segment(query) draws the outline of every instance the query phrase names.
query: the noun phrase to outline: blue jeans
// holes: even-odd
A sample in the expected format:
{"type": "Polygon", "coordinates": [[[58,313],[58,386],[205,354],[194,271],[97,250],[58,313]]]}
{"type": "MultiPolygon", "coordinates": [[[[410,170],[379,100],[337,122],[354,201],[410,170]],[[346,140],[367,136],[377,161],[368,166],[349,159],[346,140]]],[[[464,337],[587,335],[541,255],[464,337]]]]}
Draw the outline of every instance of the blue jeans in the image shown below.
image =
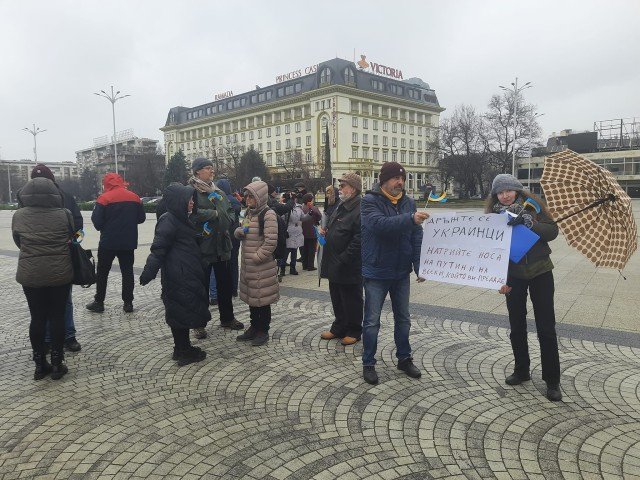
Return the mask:
{"type": "Polygon", "coordinates": [[[374,366],[376,362],[375,356],[377,349],[377,344],[381,312],[387,293],[390,295],[394,320],[394,337],[396,348],[396,356],[400,361],[411,357],[411,348],[409,342],[410,320],[409,307],[410,278],[408,274],[405,278],[398,280],[378,280],[365,278],[363,282],[365,295],[362,339],[363,345],[363,352],[362,356],[363,366],[374,366]]]}
{"type": "Polygon", "coordinates": [[[215,272],[212,268],[211,271],[210,276],[209,291],[209,295],[210,299],[217,299],[217,290],[215,272]]]}
{"type": "MultiPolygon", "coordinates": [[[[76,332],[73,315],[72,288],[70,290],[66,302],[64,318],[64,322],[65,332],[64,339],[65,341],[75,337],[76,332]]],[[[50,327],[48,322],[46,326],[45,341],[46,343],[50,343],[51,339],[50,334],[50,327]]]]}

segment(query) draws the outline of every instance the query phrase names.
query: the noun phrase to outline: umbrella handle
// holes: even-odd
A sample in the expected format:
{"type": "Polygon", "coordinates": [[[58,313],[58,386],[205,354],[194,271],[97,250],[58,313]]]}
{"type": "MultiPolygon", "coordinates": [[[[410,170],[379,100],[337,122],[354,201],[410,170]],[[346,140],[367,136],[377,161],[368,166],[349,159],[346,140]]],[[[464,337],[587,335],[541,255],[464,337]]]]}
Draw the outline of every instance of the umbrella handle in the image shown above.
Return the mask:
{"type": "Polygon", "coordinates": [[[608,201],[614,202],[617,199],[615,195],[610,193],[606,197],[599,199],[583,208],[573,213],[556,220],[556,223],[563,221],[584,211],[588,209],[593,208],[608,201]]]}

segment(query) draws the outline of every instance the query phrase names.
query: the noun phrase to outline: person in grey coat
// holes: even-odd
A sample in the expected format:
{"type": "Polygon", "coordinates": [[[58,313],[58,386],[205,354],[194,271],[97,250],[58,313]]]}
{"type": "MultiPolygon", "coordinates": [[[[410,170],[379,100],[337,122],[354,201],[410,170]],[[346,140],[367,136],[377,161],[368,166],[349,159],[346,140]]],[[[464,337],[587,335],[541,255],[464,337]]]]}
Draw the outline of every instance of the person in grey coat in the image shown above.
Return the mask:
{"type": "Polygon", "coordinates": [[[53,181],[47,178],[33,178],[18,193],[18,201],[22,207],[17,210],[12,219],[12,233],[14,241],[20,250],[16,279],[23,287],[31,315],[29,334],[33,352],[33,359],[36,365],[34,380],[40,380],[50,373],[53,380],[59,379],[69,371],[63,362],[64,320],[65,306],[71,287],[73,271],[69,246],[72,237],[73,221],[70,212],[63,207],[63,198],[53,181]],[[45,351],[45,331],[48,322],[51,328],[51,365],[47,361],[45,351]]]}
{"type": "MultiPolygon", "coordinates": [[[[304,238],[302,226],[302,222],[311,218],[309,214],[304,213],[300,204],[296,202],[288,216],[288,224],[287,231],[288,235],[286,243],[288,254],[284,259],[280,260],[279,273],[280,281],[285,275],[286,258],[290,255],[290,275],[298,275],[298,271],[296,270],[297,250],[304,245],[304,238]]],[[[289,198],[284,198],[289,202],[289,198]]]]}

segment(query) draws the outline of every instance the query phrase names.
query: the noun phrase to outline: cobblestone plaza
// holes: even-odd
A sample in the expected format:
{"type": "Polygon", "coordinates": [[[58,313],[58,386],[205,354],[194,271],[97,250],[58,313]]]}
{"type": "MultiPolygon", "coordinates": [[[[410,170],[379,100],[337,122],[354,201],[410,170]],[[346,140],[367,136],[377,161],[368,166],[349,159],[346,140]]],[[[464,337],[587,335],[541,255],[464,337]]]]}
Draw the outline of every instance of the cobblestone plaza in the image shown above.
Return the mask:
{"type": "MultiPolygon", "coordinates": [[[[378,350],[380,385],[370,386],[361,379],[361,344],[346,347],[318,336],[333,321],[326,280],[319,289],[314,271],[301,273],[300,278],[284,277],[280,300],[274,308],[270,343],[261,348],[236,343],[236,333],[218,328],[215,307],[207,339],[193,341],[209,353],[204,362],[179,368],[171,358],[172,341],[159,296],[159,279],[146,287],[136,286],[135,313],[125,314],[121,309],[119,273],[116,266],[111,274],[104,315],[84,310],[95,290],[74,288],[75,321],[83,351],[66,355],[70,372],[60,381],[32,381],[33,365],[28,335],[29,313],[21,287],[14,281],[18,250],[10,243],[10,212],[0,212],[0,280],[4,288],[0,297],[0,475],[1,479],[180,478],[331,479],[382,478],[557,479],[640,478],[640,327],[636,325],[640,263],[636,254],[621,281],[619,272],[597,271],[559,239],[553,243],[556,272],[563,401],[555,404],[545,400],[536,335],[530,334],[533,381],[511,388],[503,384],[513,367],[504,299],[494,292],[442,284],[412,285],[412,344],[416,365],[424,371],[421,380],[412,380],[396,369],[391,312],[384,309],[378,350]]],[[[141,232],[141,246],[136,255],[137,274],[145,259],[155,223],[150,215],[141,232]]],[[[248,306],[236,301],[236,318],[248,323],[248,306]]],[[[87,229],[87,245],[95,248],[97,233],[87,229]]]]}

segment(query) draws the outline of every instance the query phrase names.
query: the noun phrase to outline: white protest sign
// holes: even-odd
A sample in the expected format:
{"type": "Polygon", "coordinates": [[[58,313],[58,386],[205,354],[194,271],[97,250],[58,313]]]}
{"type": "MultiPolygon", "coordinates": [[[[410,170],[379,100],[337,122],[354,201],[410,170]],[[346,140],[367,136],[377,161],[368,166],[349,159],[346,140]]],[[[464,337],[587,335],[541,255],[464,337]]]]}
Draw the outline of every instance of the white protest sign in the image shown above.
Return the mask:
{"type": "Polygon", "coordinates": [[[508,219],[506,215],[475,213],[460,213],[450,212],[443,214],[432,214],[423,224],[424,231],[420,261],[419,276],[428,280],[486,288],[497,289],[506,284],[511,238],[511,227],[506,226],[508,219]]]}

